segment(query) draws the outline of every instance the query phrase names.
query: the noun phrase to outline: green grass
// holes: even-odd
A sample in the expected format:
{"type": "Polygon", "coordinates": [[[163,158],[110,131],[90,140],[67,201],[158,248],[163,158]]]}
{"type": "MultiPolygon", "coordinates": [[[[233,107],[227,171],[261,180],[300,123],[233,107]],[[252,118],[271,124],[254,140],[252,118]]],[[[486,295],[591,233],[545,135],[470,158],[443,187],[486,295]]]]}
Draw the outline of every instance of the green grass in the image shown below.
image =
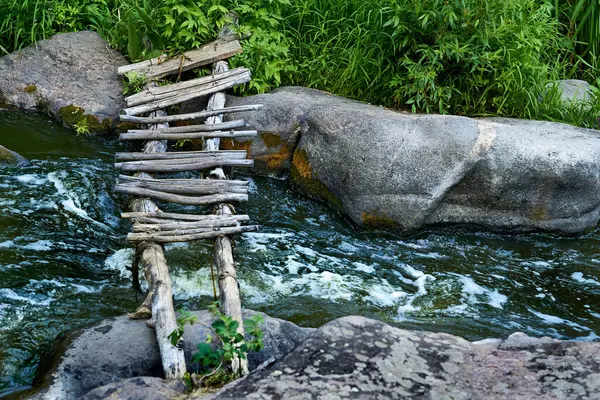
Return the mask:
{"type": "Polygon", "coordinates": [[[548,83],[557,79],[581,77],[597,88],[599,81],[596,57],[600,41],[598,0],[326,0],[78,0],[0,0],[0,51],[9,52],[56,33],[86,29],[95,30],[113,46],[133,60],[150,57],[166,51],[175,54],[213,40],[222,26],[231,21],[231,11],[239,17],[239,31],[252,33],[250,39],[244,41],[245,53],[232,59],[233,66],[247,66],[253,70],[253,82],[239,91],[245,94],[263,92],[282,85],[301,85],[376,104],[421,112],[479,116],[500,116],[561,121],[585,127],[597,127],[595,118],[600,112],[600,99],[596,93],[586,108],[561,104],[557,96],[542,96],[548,83]]]}

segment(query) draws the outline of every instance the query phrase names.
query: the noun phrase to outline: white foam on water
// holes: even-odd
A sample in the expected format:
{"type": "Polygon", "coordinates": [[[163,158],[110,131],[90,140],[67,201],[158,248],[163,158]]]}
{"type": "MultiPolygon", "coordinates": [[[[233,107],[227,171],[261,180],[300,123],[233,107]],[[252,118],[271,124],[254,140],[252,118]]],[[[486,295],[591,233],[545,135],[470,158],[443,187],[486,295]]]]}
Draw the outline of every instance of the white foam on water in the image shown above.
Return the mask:
{"type": "Polygon", "coordinates": [[[497,288],[493,290],[478,284],[470,277],[462,275],[459,276],[459,280],[462,284],[462,291],[463,297],[471,304],[486,303],[495,308],[502,309],[504,304],[508,301],[508,297],[498,292],[497,288]],[[486,297],[488,301],[481,301],[480,297],[486,297]]]}
{"type": "Polygon", "coordinates": [[[177,272],[171,276],[173,288],[173,293],[175,298],[180,300],[193,298],[201,296],[213,296],[213,288],[210,270],[209,268],[202,268],[189,273],[185,273],[177,272]]]}
{"type": "Polygon", "coordinates": [[[284,239],[288,237],[294,236],[294,233],[285,232],[275,233],[248,232],[241,235],[243,240],[246,242],[249,248],[248,251],[253,252],[258,252],[267,251],[267,245],[272,243],[274,241],[284,239]]]}
{"type": "Polygon", "coordinates": [[[0,248],[7,248],[16,247],[16,244],[11,240],[7,240],[5,241],[0,243],[0,248]]]}
{"type": "Polygon", "coordinates": [[[410,275],[415,278],[420,278],[426,275],[421,271],[417,270],[411,266],[407,264],[403,263],[401,263],[397,265],[399,266],[399,267],[410,275]]]}
{"type": "Polygon", "coordinates": [[[25,245],[19,246],[20,248],[29,250],[38,251],[48,251],[52,250],[53,246],[53,242],[46,240],[38,240],[38,241],[30,243],[25,245]]]}
{"type": "Polygon", "coordinates": [[[350,253],[355,253],[359,251],[359,248],[350,243],[346,241],[342,241],[337,247],[339,250],[350,253]]]}
{"type": "Polygon", "coordinates": [[[299,272],[300,268],[307,267],[311,269],[312,270],[317,270],[317,268],[312,265],[307,266],[307,265],[301,263],[295,260],[293,255],[288,255],[286,263],[286,267],[287,267],[289,273],[295,275],[299,272]]]}
{"type": "Polygon", "coordinates": [[[134,253],[134,249],[128,248],[118,250],[110,256],[105,259],[104,265],[106,270],[117,271],[121,278],[131,280],[133,275],[129,269],[132,265],[134,253]]]}
{"type": "Polygon", "coordinates": [[[374,266],[373,265],[369,265],[359,262],[353,262],[354,267],[355,265],[355,270],[364,272],[370,274],[374,272],[375,270],[374,266]]]}
{"type": "Polygon", "coordinates": [[[406,297],[407,293],[397,289],[391,286],[386,280],[382,280],[382,283],[374,284],[369,287],[369,295],[363,298],[363,300],[374,304],[383,307],[390,307],[398,304],[402,298],[406,297]]]}
{"type": "Polygon", "coordinates": [[[23,174],[25,175],[16,176],[16,179],[20,182],[31,185],[41,185],[45,183],[48,179],[45,177],[41,177],[40,175],[34,174],[23,174]]]}
{"type": "Polygon", "coordinates": [[[573,272],[571,276],[572,279],[580,283],[598,286],[600,286],[600,282],[599,282],[594,279],[588,278],[584,278],[584,276],[582,272],[573,272]]]}
{"type": "Polygon", "coordinates": [[[436,281],[436,278],[432,275],[424,274],[415,280],[413,283],[417,288],[417,292],[411,295],[403,296],[402,297],[406,298],[406,301],[398,307],[397,311],[396,320],[405,320],[408,318],[407,314],[414,313],[420,311],[422,307],[415,306],[414,301],[428,293],[426,286],[429,281],[436,281]]]}
{"type": "Polygon", "coordinates": [[[51,305],[50,304],[53,299],[49,298],[45,300],[38,300],[22,296],[15,292],[14,290],[6,288],[2,288],[4,289],[0,289],[0,297],[16,301],[29,303],[30,305],[45,306],[51,305]]]}
{"type": "Polygon", "coordinates": [[[584,330],[589,331],[590,329],[574,322],[569,320],[564,319],[557,316],[542,313],[531,308],[527,307],[528,311],[540,319],[546,324],[551,325],[566,325],[576,329],[577,330],[584,330]]]}

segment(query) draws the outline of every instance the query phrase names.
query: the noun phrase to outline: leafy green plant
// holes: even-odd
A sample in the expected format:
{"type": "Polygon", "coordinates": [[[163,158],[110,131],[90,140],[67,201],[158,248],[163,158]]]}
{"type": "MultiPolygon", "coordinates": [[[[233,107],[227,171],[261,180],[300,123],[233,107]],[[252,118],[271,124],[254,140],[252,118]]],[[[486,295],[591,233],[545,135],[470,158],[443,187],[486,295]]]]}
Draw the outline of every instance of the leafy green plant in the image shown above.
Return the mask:
{"type": "Polygon", "coordinates": [[[85,118],[81,118],[74,126],[75,131],[77,136],[82,135],[88,135],[91,133],[90,130],[88,122],[89,121],[85,118]]]}
{"type": "Polygon", "coordinates": [[[133,71],[125,74],[125,78],[127,78],[123,80],[123,95],[129,95],[137,93],[141,91],[147,83],[146,76],[137,72],[133,71]]]}
{"type": "MultiPolygon", "coordinates": [[[[248,339],[238,332],[239,322],[221,313],[218,308],[218,303],[213,303],[209,308],[216,317],[210,328],[212,334],[207,335],[206,341],[198,344],[197,351],[192,357],[192,362],[196,364],[197,368],[195,373],[189,375],[189,383],[196,387],[221,385],[228,382],[236,377],[230,369],[231,362],[236,359],[245,359],[247,351],[260,351],[263,347],[263,333],[259,326],[263,319],[262,315],[258,314],[249,319],[244,319],[244,328],[248,339]]],[[[185,325],[199,322],[188,311],[179,310],[178,328],[170,334],[169,338],[174,346],[178,345],[183,334],[185,325]]]]}

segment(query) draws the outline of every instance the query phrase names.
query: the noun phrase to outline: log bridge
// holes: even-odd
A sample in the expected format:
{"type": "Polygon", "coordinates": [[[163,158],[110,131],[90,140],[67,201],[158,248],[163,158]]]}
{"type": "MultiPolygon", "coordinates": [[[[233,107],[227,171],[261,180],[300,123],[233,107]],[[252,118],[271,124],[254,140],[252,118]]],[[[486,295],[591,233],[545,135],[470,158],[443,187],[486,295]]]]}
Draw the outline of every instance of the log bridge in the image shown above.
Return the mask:
{"type": "MultiPolygon", "coordinates": [[[[165,379],[182,379],[187,370],[182,345],[173,346],[169,336],[177,327],[170,276],[163,249],[164,243],[183,242],[203,239],[214,240],[213,259],[217,272],[221,312],[240,322],[238,332],[244,333],[239,291],[232,251],[231,235],[259,229],[257,225],[242,225],[250,219],[248,215],[236,215],[232,203],[248,200],[248,182],[228,179],[225,173],[235,167],[253,167],[253,162],[245,151],[219,150],[220,138],[254,137],[258,132],[248,128],[244,120],[222,121],[224,114],[261,109],[261,104],[225,108],[225,90],[251,81],[251,72],[245,68],[229,69],[226,59],[243,51],[237,37],[223,36],[216,41],[178,57],[166,60],[158,58],[120,67],[117,72],[121,75],[134,72],[145,76],[148,83],[141,92],[125,98],[126,107],[120,117],[120,121],[146,125],[147,129],[133,129],[121,134],[120,139],[126,141],[144,141],[141,152],[117,153],[115,167],[121,171],[115,187],[116,192],[132,196],[128,212],[121,214],[132,222],[132,232],[127,235],[127,240],[136,244],[136,256],[134,260],[134,286],[137,281],[138,264],[142,265],[149,288],[146,299],[130,317],[137,319],[148,319],[148,326],[155,328],[165,379]],[[204,96],[210,96],[206,110],[187,114],[167,115],[165,108],[204,96]],[[212,65],[212,75],[160,86],[157,80],[208,65],[212,65]],[[161,211],[155,201],[194,206],[212,206],[212,212],[194,214],[161,211]],[[169,151],[168,140],[197,139],[203,140],[203,151],[169,151]],[[193,179],[172,178],[174,173],[199,171],[198,177],[193,179]],[[188,123],[181,126],[168,126],[177,122],[188,123]]],[[[248,373],[247,360],[236,359],[231,366],[234,372],[240,375],[248,373]]]]}

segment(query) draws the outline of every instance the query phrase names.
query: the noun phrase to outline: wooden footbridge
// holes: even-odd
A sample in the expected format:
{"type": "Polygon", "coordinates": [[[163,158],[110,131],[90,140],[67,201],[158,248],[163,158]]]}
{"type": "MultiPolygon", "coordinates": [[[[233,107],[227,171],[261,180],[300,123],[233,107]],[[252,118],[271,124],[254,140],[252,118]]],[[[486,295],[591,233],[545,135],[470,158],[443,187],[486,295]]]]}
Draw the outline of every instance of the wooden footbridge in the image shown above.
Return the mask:
{"type": "MultiPolygon", "coordinates": [[[[173,303],[171,282],[162,244],[205,239],[214,240],[213,261],[217,271],[221,312],[240,322],[239,333],[244,332],[239,291],[233,259],[230,236],[238,233],[257,230],[257,225],[242,225],[250,219],[248,215],[236,215],[232,202],[248,201],[248,182],[226,178],[232,167],[253,167],[253,162],[244,151],[219,150],[220,138],[254,137],[258,131],[248,129],[244,120],[223,121],[224,114],[261,109],[261,104],[226,108],[225,90],[251,81],[250,71],[245,68],[229,69],[226,59],[243,51],[235,36],[223,36],[216,41],[176,58],[158,58],[121,67],[118,71],[121,75],[133,72],[144,75],[148,82],[144,90],[125,99],[127,107],[120,117],[121,121],[147,125],[147,129],[134,129],[120,135],[121,140],[144,141],[140,152],[117,153],[115,166],[124,173],[118,177],[115,191],[133,196],[129,211],[121,216],[131,220],[133,232],[127,234],[127,240],[134,243],[137,248],[134,264],[134,286],[137,281],[138,264],[142,265],[149,289],[145,302],[129,317],[148,320],[148,325],[155,328],[166,379],[181,379],[187,371],[182,344],[172,345],[169,336],[177,327],[173,303]],[[193,99],[210,95],[206,110],[187,114],[167,115],[165,109],[193,99]],[[160,79],[212,64],[212,75],[165,85],[157,84],[160,79]],[[198,214],[162,212],[153,200],[204,207],[198,214]],[[197,139],[203,140],[203,151],[169,151],[168,140],[197,139]],[[174,173],[198,171],[198,177],[190,179],[172,177],[174,173]],[[177,122],[180,126],[168,126],[177,122]]],[[[248,372],[247,361],[234,359],[232,369],[242,375],[248,372]]]]}

